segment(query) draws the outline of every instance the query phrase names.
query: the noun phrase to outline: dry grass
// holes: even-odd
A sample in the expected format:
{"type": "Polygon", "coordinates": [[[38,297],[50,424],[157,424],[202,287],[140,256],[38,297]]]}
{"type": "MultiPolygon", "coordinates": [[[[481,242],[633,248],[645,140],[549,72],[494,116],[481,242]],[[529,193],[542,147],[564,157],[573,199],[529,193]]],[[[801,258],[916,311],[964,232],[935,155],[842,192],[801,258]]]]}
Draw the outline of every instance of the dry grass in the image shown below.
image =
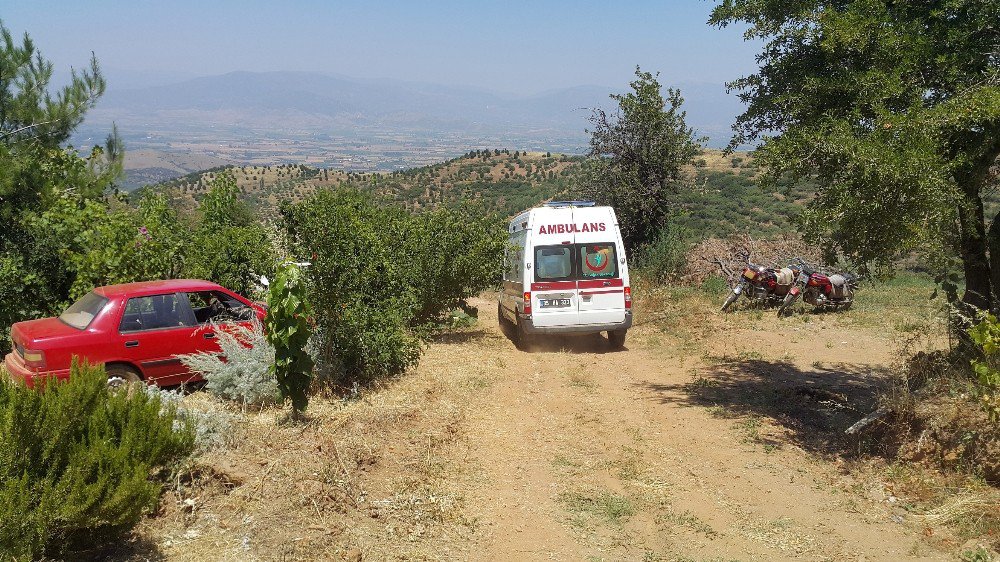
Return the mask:
{"type": "MultiPolygon", "coordinates": [[[[462,487],[464,450],[462,402],[484,385],[475,369],[435,364],[349,402],[314,398],[304,424],[290,424],[283,410],[247,411],[233,427],[228,446],[205,453],[187,468],[163,500],[160,514],[147,522],[141,532],[158,552],[170,558],[197,560],[336,559],[355,549],[369,559],[409,558],[428,559],[458,558],[476,529],[476,522],[465,515],[462,487]]],[[[200,392],[186,398],[200,409],[234,410],[200,392]]]]}
{"type": "Polygon", "coordinates": [[[926,540],[936,547],[953,550],[961,546],[981,545],[1000,553],[1000,491],[976,478],[959,472],[934,470],[917,463],[898,461],[878,469],[879,463],[867,469],[867,479],[864,485],[871,497],[885,504],[897,507],[904,519],[911,519],[921,527],[926,540]]]}
{"type": "MultiPolygon", "coordinates": [[[[942,365],[925,351],[885,399],[893,402],[896,422],[904,422],[893,431],[878,430],[864,436],[866,450],[878,451],[879,457],[861,455],[854,465],[854,475],[879,489],[922,524],[929,543],[950,551],[973,541],[1000,552],[1000,491],[995,486],[1000,468],[1000,438],[972,398],[966,378],[933,373],[942,365]],[[923,386],[917,394],[906,388],[916,383],[923,386]]],[[[846,313],[818,314],[804,307],[780,324],[797,336],[822,325],[822,333],[833,330],[854,331],[882,336],[892,334],[900,358],[910,357],[917,351],[947,348],[946,323],[942,298],[929,299],[934,285],[925,277],[904,273],[889,281],[866,283],[859,294],[855,308],[846,313]]],[[[755,349],[741,350],[736,356],[716,357],[704,348],[712,333],[732,331],[770,319],[770,312],[746,308],[723,316],[714,311],[724,295],[706,287],[643,287],[640,280],[635,291],[640,324],[663,331],[654,337],[659,347],[690,352],[701,351],[706,361],[766,363],[779,360],[773,353],[761,353],[755,349]]],[[[772,421],[769,416],[737,415],[722,404],[708,408],[713,417],[734,418],[733,430],[744,443],[763,444],[765,453],[775,449],[767,433],[772,421]]],[[[781,529],[764,522],[747,532],[766,542],[781,539],[781,529]]],[[[711,389],[716,380],[697,376],[687,387],[692,393],[711,389]]],[[[787,543],[781,546],[797,551],[808,550],[810,545],[787,543]]],[[[813,370],[828,366],[816,361],[813,370]]]]}
{"type": "MultiPolygon", "coordinates": [[[[695,160],[696,164],[702,169],[709,171],[737,173],[742,168],[756,170],[756,165],[751,153],[739,151],[729,154],[717,149],[705,149],[695,160]]],[[[688,166],[687,170],[691,172],[695,170],[697,166],[688,166]]]]}
{"type": "MultiPolygon", "coordinates": [[[[501,358],[482,354],[491,336],[474,329],[439,341],[414,372],[350,401],[314,398],[306,424],[286,424],[283,410],[238,412],[199,392],[186,398],[201,408],[224,410],[239,417],[226,447],[206,453],[188,468],[164,499],[162,511],[141,530],[150,547],[138,557],[202,560],[337,559],[355,551],[368,559],[464,559],[486,534],[473,513],[481,513],[466,494],[480,474],[469,452],[469,403],[510,369],[501,358]]],[[[559,383],[573,399],[565,441],[555,435],[544,468],[552,473],[556,517],[575,531],[577,543],[591,552],[628,553],[633,559],[646,552],[675,552],[675,537],[708,541],[731,533],[784,552],[809,553],[818,548],[793,520],[741,517],[739,526],[729,528],[703,513],[694,514],[679,507],[662,454],[644,441],[640,430],[623,426],[602,406],[607,380],[585,374],[575,359],[559,365],[559,383]]],[[[908,470],[875,470],[858,463],[857,474],[875,479],[941,538],[961,547],[964,538],[997,536],[997,490],[962,475],[940,476],[901,462],[908,470]]],[[[718,287],[647,287],[637,278],[635,288],[638,325],[629,338],[655,343],[656,353],[676,353],[713,360],[705,343],[720,333],[747,329],[760,319],[758,311],[744,310],[728,315],[717,314],[718,287]]],[[[924,290],[920,284],[876,287],[859,298],[871,299],[872,306],[841,315],[800,314],[783,322],[794,329],[811,317],[831,329],[851,327],[896,334],[906,322],[919,322],[919,308],[903,302],[924,290]]],[[[770,416],[750,417],[722,405],[708,413],[734,420],[726,423],[738,439],[767,448],[774,429],[770,416]]],[[[748,350],[743,360],[758,363],[775,360],[770,354],[748,350]]],[[[712,389],[716,380],[698,376],[691,389],[712,389]]]]}

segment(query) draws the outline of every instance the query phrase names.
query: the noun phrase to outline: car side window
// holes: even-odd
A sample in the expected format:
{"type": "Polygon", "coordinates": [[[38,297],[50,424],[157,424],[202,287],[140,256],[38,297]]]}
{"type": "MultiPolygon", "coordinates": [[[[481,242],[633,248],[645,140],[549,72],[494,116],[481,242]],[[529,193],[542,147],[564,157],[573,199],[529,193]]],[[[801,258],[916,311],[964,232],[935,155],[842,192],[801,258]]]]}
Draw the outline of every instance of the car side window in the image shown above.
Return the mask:
{"type": "Polygon", "coordinates": [[[254,311],[243,302],[221,291],[203,291],[188,293],[190,304],[198,324],[204,324],[210,322],[221,322],[250,320],[254,315],[254,311]]]}
{"type": "Polygon", "coordinates": [[[190,311],[176,293],[129,298],[119,328],[120,332],[131,332],[161,329],[195,325],[190,311]]]}

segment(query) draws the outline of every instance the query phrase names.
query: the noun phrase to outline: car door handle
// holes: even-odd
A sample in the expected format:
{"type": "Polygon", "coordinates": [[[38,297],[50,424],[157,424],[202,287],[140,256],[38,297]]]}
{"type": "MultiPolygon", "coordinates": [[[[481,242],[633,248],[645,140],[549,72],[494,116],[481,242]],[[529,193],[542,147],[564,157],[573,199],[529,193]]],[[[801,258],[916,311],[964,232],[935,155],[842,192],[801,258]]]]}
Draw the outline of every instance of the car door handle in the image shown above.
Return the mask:
{"type": "Polygon", "coordinates": [[[214,339],[216,338],[216,334],[214,333],[206,333],[203,335],[204,339],[214,339]]]}
{"type": "Polygon", "coordinates": [[[125,347],[130,348],[134,347],[138,347],[140,341],[136,340],[130,340],[124,342],[125,347]]]}

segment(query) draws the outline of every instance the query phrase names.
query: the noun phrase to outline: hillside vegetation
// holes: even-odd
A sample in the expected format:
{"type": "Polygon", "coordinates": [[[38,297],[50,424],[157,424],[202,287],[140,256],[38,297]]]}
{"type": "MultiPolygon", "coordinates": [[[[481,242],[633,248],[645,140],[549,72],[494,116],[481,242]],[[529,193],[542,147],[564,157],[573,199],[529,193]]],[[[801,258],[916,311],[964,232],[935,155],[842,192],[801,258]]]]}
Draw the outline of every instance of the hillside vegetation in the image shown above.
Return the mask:
{"type": "MultiPolygon", "coordinates": [[[[584,157],[551,153],[498,150],[477,150],[444,162],[392,173],[356,173],[298,165],[219,167],[190,174],[149,188],[164,193],[180,209],[194,209],[222,170],[232,170],[241,196],[263,215],[273,215],[282,201],[299,202],[325,187],[350,186],[375,193],[383,199],[413,210],[454,206],[472,201],[503,216],[509,216],[547,200],[573,197],[574,183],[581,171],[584,157]]],[[[792,228],[793,218],[811,195],[809,184],[783,185],[776,191],[765,191],[752,181],[758,171],[751,158],[745,153],[726,154],[716,150],[707,150],[686,169],[694,188],[674,195],[677,212],[674,223],[705,236],[725,236],[747,228],[766,236],[792,228]]]]}

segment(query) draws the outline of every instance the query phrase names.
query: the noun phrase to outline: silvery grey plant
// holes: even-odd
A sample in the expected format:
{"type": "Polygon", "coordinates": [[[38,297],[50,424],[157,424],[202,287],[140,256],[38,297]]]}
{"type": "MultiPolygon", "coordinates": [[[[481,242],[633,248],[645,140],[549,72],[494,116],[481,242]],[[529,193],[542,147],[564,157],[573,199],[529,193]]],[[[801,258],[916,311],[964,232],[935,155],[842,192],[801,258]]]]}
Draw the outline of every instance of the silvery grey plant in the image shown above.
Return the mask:
{"type": "Polygon", "coordinates": [[[275,357],[274,348],[267,341],[262,324],[255,320],[248,327],[240,324],[214,325],[208,326],[216,335],[221,354],[204,352],[180,356],[185,366],[205,377],[207,390],[215,396],[239,402],[245,406],[273,404],[279,399],[277,383],[269,368],[275,357]]]}

